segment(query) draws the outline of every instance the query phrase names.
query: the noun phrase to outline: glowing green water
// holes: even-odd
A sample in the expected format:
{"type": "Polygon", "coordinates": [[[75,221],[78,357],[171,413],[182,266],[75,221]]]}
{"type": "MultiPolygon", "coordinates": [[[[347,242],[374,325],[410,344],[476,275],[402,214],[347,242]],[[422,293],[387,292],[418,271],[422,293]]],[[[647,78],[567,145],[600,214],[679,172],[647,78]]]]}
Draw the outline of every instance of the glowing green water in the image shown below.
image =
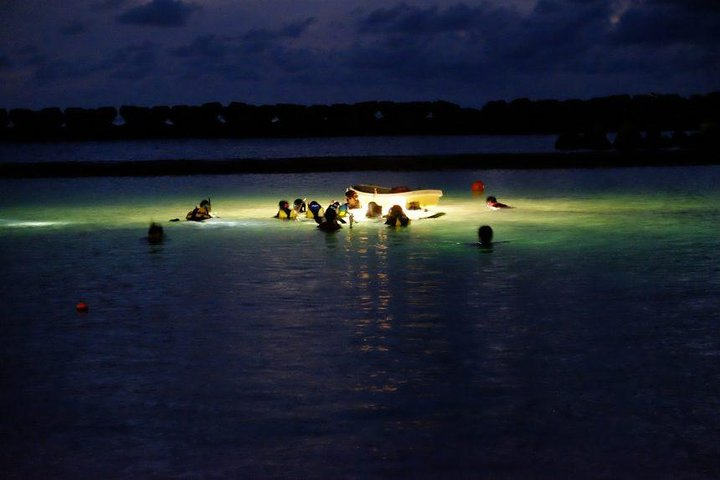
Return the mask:
{"type": "MultiPolygon", "coordinates": [[[[407,173],[390,173],[220,176],[196,177],[70,179],[2,181],[4,203],[0,208],[0,233],[30,234],[48,229],[137,229],[140,233],[151,221],[162,222],[170,233],[177,229],[200,228],[226,229],[229,235],[236,229],[266,231],[270,228],[288,235],[288,227],[271,219],[279,199],[308,198],[326,205],[335,199],[342,200],[344,188],[354,183],[367,182],[392,185],[399,184],[443,189],[445,193],[437,210],[448,214],[440,219],[419,221],[412,225],[413,234],[441,241],[474,242],[477,226],[490,223],[496,231],[496,240],[511,240],[528,246],[554,248],[561,247],[608,248],[618,242],[652,242],[660,238],[682,242],[692,238],[711,238],[718,211],[718,168],[689,168],[527,172],[521,171],[407,173]],[[167,220],[183,217],[199,200],[208,195],[213,199],[214,212],[221,220],[205,225],[171,224],[167,220]],[[517,208],[505,211],[489,211],[484,205],[484,196],[490,194],[517,208]],[[475,179],[483,179],[487,191],[479,196],[472,196],[468,185],[475,179]]],[[[378,224],[354,224],[356,229],[378,229],[378,224]]],[[[294,225],[305,233],[313,224],[294,225]]]]}

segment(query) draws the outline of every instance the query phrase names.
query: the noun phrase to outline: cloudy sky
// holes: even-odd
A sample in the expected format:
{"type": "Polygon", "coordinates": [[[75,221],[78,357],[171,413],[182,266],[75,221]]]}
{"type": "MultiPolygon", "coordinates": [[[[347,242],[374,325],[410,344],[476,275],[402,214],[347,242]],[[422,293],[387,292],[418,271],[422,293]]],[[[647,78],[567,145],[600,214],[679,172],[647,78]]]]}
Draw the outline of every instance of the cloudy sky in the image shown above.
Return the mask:
{"type": "Polygon", "coordinates": [[[584,98],[622,93],[677,93],[684,95],[720,90],[720,0],[403,0],[49,0],[0,0],[0,108],[70,106],[166,105],[240,101],[255,104],[295,103],[302,104],[351,103],[368,100],[416,101],[441,99],[477,108],[489,100],[519,98],[584,98]]]}

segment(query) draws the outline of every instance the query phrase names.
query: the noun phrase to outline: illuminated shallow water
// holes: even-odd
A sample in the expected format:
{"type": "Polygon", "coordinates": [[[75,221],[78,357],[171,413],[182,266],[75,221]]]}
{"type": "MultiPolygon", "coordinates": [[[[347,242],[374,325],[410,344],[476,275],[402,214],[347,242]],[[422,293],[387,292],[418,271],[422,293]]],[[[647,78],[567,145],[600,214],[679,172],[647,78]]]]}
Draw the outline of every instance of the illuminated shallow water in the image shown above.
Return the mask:
{"type": "Polygon", "coordinates": [[[720,476],[720,393],[719,272],[720,167],[586,170],[331,174],[29,180],[0,181],[4,201],[0,209],[3,291],[0,297],[1,469],[8,478],[708,478],[720,476]],[[326,204],[355,181],[443,188],[443,218],[417,221],[402,231],[365,223],[326,236],[310,223],[283,223],[272,219],[278,199],[308,196],[326,204]],[[168,223],[208,194],[221,221],[211,224],[168,223]],[[482,178],[488,191],[516,209],[491,212],[468,191],[471,181],[482,178]],[[472,247],[479,224],[493,225],[496,243],[491,252],[472,247]],[[153,247],[142,240],[150,220],[162,221],[169,239],[153,247]],[[78,315],[73,306],[84,298],[91,312],[78,315]]]}

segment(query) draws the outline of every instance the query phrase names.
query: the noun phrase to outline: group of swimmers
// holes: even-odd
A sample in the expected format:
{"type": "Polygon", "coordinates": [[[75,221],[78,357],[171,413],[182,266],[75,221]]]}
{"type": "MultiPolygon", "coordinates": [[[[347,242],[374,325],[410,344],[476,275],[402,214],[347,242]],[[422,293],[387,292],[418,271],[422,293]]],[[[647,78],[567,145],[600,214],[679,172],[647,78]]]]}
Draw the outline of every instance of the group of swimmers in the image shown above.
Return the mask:
{"type": "MultiPolygon", "coordinates": [[[[285,220],[295,220],[303,216],[314,219],[321,230],[330,232],[338,230],[343,227],[339,224],[347,224],[349,219],[351,228],[354,220],[354,213],[350,211],[361,208],[360,202],[355,191],[348,189],[345,194],[345,202],[334,201],[325,209],[317,202],[299,198],[294,201],[292,208],[287,200],[280,200],[278,205],[279,209],[274,218],[285,220]]],[[[368,218],[377,219],[385,218],[385,224],[392,226],[409,226],[410,220],[400,205],[394,205],[383,218],[382,207],[374,202],[369,202],[365,216],[368,218]]]]}
{"type": "MultiPolygon", "coordinates": [[[[314,219],[318,225],[319,229],[326,231],[335,231],[341,228],[341,224],[347,223],[347,217],[352,225],[354,215],[350,210],[359,209],[361,205],[356,192],[349,189],[345,194],[345,202],[333,201],[327,208],[323,208],[318,202],[299,198],[294,201],[292,208],[287,200],[281,200],[278,205],[278,211],[274,217],[283,220],[295,220],[303,216],[314,219]]],[[[195,208],[187,213],[185,219],[189,221],[201,222],[214,217],[210,198],[202,200],[195,208]]],[[[385,217],[387,225],[398,226],[408,226],[410,221],[400,205],[394,205],[385,217]]],[[[366,218],[383,218],[382,207],[374,202],[369,202],[366,218]]],[[[171,221],[178,221],[178,218],[171,221]]]]}
{"type": "MultiPolygon", "coordinates": [[[[274,218],[285,220],[293,220],[304,214],[308,218],[313,218],[320,225],[327,222],[329,230],[336,230],[340,227],[339,223],[347,223],[344,218],[354,216],[349,210],[361,208],[357,194],[354,190],[348,189],[345,194],[345,203],[334,201],[325,209],[316,201],[308,201],[299,198],[294,201],[292,209],[287,200],[280,200],[279,209],[274,218]]],[[[203,200],[192,210],[186,214],[186,220],[198,222],[213,218],[211,201],[209,197],[203,200]]],[[[387,225],[400,226],[406,226],[411,222],[400,205],[393,205],[385,217],[387,225]]],[[[370,218],[382,218],[382,207],[374,202],[369,202],[365,217],[370,218]]],[[[487,196],[486,202],[487,207],[493,210],[508,208],[513,208],[508,205],[498,202],[495,196],[487,196]]]]}
{"type": "Polygon", "coordinates": [[[344,217],[349,217],[352,222],[352,214],[348,213],[347,203],[341,205],[338,201],[333,201],[327,208],[323,208],[317,201],[308,201],[298,198],[293,203],[292,209],[287,200],[281,200],[278,205],[278,211],[274,217],[281,220],[295,220],[304,215],[307,218],[314,219],[317,224],[319,229],[326,231],[335,231],[341,228],[340,223],[347,223],[344,217]]]}
{"type": "MultiPolygon", "coordinates": [[[[348,223],[344,218],[349,218],[351,227],[354,216],[350,210],[357,209],[361,207],[356,191],[348,189],[345,194],[345,203],[334,201],[325,209],[316,201],[307,201],[299,198],[294,201],[291,209],[288,200],[281,200],[278,205],[279,209],[274,218],[285,220],[294,220],[304,215],[315,220],[320,230],[331,232],[341,229],[341,223],[348,223]]],[[[194,209],[187,213],[186,220],[199,222],[213,217],[210,197],[202,200],[194,209]]],[[[384,217],[386,225],[404,227],[410,225],[410,220],[400,205],[394,205],[384,217]]],[[[492,244],[493,230],[489,225],[483,225],[478,230],[479,244],[484,247],[488,247],[492,244]]],[[[164,237],[164,232],[162,226],[153,222],[148,230],[148,240],[152,243],[161,243],[164,237]]],[[[382,207],[374,202],[369,202],[365,217],[378,219],[383,218],[382,207]]],[[[512,208],[508,205],[498,202],[495,196],[487,196],[485,205],[492,210],[512,208]]]]}

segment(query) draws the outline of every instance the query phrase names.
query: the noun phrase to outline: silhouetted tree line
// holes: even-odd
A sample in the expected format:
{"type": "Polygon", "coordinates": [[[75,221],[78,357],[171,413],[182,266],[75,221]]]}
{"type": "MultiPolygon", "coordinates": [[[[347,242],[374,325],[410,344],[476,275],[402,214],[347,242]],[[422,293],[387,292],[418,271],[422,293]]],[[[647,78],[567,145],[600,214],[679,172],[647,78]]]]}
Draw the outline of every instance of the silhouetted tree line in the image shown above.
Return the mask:
{"type": "Polygon", "coordinates": [[[684,97],[677,95],[621,95],[581,100],[532,100],[525,98],[509,101],[491,101],[481,109],[465,108],[445,101],[400,103],[394,102],[366,102],[351,104],[317,105],[307,106],[294,104],[256,105],[234,102],[226,106],[216,102],[195,106],[182,105],[145,107],[139,106],[104,107],[93,109],[78,108],[12,109],[0,109],[0,138],[6,141],[83,140],[160,138],[195,138],[304,137],[382,135],[557,134],[556,148],[563,150],[584,149],[619,149],[716,146],[720,121],[720,91],[707,94],[684,97]],[[615,133],[612,144],[608,138],[609,133],[615,133]]]}

